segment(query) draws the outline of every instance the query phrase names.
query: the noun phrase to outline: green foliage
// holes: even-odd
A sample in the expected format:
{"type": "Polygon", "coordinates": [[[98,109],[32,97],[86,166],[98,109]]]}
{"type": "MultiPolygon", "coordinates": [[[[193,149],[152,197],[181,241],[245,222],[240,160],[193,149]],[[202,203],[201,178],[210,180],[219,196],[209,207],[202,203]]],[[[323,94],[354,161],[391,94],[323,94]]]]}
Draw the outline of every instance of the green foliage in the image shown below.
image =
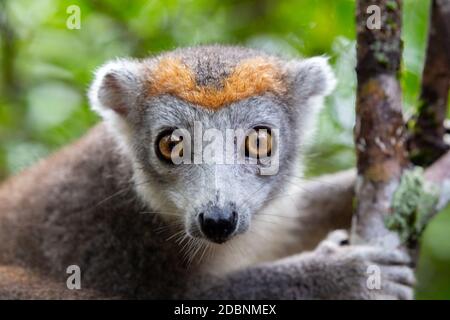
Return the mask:
{"type": "MultiPolygon", "coordinates": [[[[121,56],[143,57],[176,47],[207,43],[222,43],[241,44],[292,57],[302,57],[325,54],[329,56],[339,82],[335,93],[327,99],[325,108],[320,117],[317,135],[308,151],[308,177],[354,166],[353,128],[356,85],[355,66],[355,2],[351,0],[324,1],[320,0],[167,0],[137,0],[128,2],[109,0],[0,0],[0,180],[19,171],[55,150],[79,137],[99,120],[89,109],[86,98],[86,90],[92,79],[92,71],[107,60],[121,56]],[[67,6],[77,4],[81,10],[81,29],[69,30],[66,26],[67,6]]],[[[415,110],[425,49],[429,0],[405,0],[404,5],[403,33],[404,47],[402,74],[403,101],[408,114],[415,110]]],[[[450,240],[448,233],[437,227],[425,232],[426,246],[424,256],[450,240]]],[[[450,274],[450,256],[436,262],[450,274]]],[[[437,267],[426,265],[423,273],[437,267]]],[[[450,221],[447,215],[442,221],[450,221]]]]}
{"type": "Polygon", "coordinates": [[[421,242],[421,252],[418,267],[416,298],[423,299],[450,299],[450,243],[449,239],[450,221],[450,206],[438,214],[434,220],[426,227],[421,242]]]}

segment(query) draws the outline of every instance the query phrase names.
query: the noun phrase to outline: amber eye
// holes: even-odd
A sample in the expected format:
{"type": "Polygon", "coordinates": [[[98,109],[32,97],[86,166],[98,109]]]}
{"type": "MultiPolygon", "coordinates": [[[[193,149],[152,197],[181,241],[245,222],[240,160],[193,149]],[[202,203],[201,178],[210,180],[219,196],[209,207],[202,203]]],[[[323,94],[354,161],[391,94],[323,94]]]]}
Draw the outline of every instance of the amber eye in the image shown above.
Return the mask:
{"type": "Polygon", "coordinates": [[[247,156],[258,159],[263,158],[270,156],[273,147],[272,136],[269,128],[263,127],[257,127],[246,137],[245,144],[245,152],[247,156]]]}
{"type": "Polygon", "coordinates": [[[166,132],[161,134],[157,142],[157,152],[163,160],[172,162],[172,155],[176,156],[183,157],[183,142],[182,137],[173,136],[172,132],[166,132]]]}

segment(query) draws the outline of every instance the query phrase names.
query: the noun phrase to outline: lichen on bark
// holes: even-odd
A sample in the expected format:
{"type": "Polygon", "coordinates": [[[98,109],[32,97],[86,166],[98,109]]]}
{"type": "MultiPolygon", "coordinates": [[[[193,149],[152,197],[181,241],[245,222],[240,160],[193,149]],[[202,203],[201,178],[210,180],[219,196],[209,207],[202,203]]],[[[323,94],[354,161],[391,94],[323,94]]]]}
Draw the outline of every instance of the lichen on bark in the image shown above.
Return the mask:
{"type": "Polygon", "coordinates": [[[387,228],[398,233],[401,241],[409,247],[415,247],[419,238],[436,209],[439,199],[439,189],[435,186],[426,182],[423,169],[419,167],[404,171],[399,185],[393,196],[391,206],[391,214],[385,217],[385,223],[387,228]]]}

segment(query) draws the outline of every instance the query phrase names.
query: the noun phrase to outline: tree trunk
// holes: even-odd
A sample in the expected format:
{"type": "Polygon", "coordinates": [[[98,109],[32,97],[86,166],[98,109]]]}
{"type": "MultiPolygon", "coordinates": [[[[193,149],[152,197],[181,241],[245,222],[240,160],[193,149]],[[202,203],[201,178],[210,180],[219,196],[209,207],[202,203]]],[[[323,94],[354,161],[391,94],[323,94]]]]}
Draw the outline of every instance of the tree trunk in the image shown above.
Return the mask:
{"type": "Polygon", "coordinates": [[[402,114],[401,89],[398,79],[402,52],[401,29],[402,22],[401,11],[401,1],[383,0],[377,2],[381,28],[371,28],[367,25],[371,9],[374,2],[370,0],[359,0],[357,4],[356,18],[357,22],[357,81],[356,121],[354,133],[357,157],[357,169],[358,175],[356,189],[356,204],[352,234],[352,243],[367,243],[384,246],[388,248],[398,247],[400,243],[398,235],[385,227],[385,217],[390,214],[390,208],[393,194],[398,185],[403,171],[409,164],[406,146],[406,133],[402,114]]]}
{"type": "Polygon", "coordinates": [[[448,95],[450,80],[450,1],[446,0],[433,0],[431,4],[427,48],[425,64],[423,70],[418,115],[409,122],[412,129],[412,134],[409,142],[412,161],[418,165],[430,165],[448,150],[449,146],[444,141],[444,135],[446,131],[444,124],[447,115],[448,95]]]}

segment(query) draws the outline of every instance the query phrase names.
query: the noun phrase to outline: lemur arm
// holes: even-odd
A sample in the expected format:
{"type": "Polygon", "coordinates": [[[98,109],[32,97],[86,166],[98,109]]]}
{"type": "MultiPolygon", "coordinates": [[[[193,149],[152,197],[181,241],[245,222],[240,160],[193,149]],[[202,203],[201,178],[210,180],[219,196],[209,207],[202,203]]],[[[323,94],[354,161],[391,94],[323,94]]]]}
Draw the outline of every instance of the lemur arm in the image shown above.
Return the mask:
{"type": "MultiPolygon", "coordinates": [[[[409,257],[400,251],[393,251],[387,252],[380,248],[359,246],[341,246],[348,236],[344,231],[338,231],[333,233],[313,251],[233,272],[223,277],[213,277],[205,275],[196,279],[186,294],[181,298],[198,299],[311,299],[371,299],[376,298],[409,299],[413,296],[411,287],[414,282],[413,272],[406,265],[409,261],[409,257]],[[372,264],[376,264],[380,267],[383,278],[382,287],[378,290],[370,290],[367,286],[367,267],[372,264]]],[[[93,290],[71,290],[67,289],[64,282],[58,282],[36,274],[31,271],[13,266],[0,266],[0,299],[113,299],[118,297],[107,296],[93,290]]]]}
{"type": "Polygon", "coordinates": [[[298,232],[298,245],[290,250],[292,253],[315,249],[318,243],[326,237],[329,232],[338,229],[349,229],[351,225],[352,215],[352,207],[356,177],[356,172],[353,168],[348,170],[312,178],[305,178],[305,182],[302,186],[302,192],[294,198],[295,204],[295,210],[299,213],[301,218],[300,223],[302,227],[300,232],[298,232]]]}
{"type": "Polygon", "coordinates": [[[197,280],[194,285],[190,286],[193,290],[189,292],[187,298],[216,299],[411,299],[413,295],[412,286],[414,282],[414,276],[412,271],[407,265],[410,260],[407,254],[400,251],[387,251],[381,248],[365,246],[347,246],[342,244],[348,240],[348,233],[340,230],[331,233],[314,251],[303,253],[286,258],[237,271],[220,278],[197,280]],[[370,289],[367,284],[368,275],[367,270],[370,265],[376,265],[380,268],[382,280],[380,289],[370,289]]]}
{"type": "MultiPolygon", "coordinates": [[[[185,294],[180,298],[197,299],[412,299],[412,286],[414,282],[414,276],[411,269],[406,266],[410,258],[401,251],[391,251],[387,252],[381,248],[360,246],[342,246],[349,235],[343,231],[337,231],[332,233],[313,251],[239,270],[228,274],[223,277],[215,277],[204,275],[194,280],[185,294]],[[382,272],[383,281],[380,290],[370,290],[367,285],[367,266],[377,264],[382,272]]],[[[0,299],[115,299],[120,297],[109,296],[90,289],[72,290],[67,289],[64,282],[55,281],[16,266],[0,266],[0,299]]]]}

